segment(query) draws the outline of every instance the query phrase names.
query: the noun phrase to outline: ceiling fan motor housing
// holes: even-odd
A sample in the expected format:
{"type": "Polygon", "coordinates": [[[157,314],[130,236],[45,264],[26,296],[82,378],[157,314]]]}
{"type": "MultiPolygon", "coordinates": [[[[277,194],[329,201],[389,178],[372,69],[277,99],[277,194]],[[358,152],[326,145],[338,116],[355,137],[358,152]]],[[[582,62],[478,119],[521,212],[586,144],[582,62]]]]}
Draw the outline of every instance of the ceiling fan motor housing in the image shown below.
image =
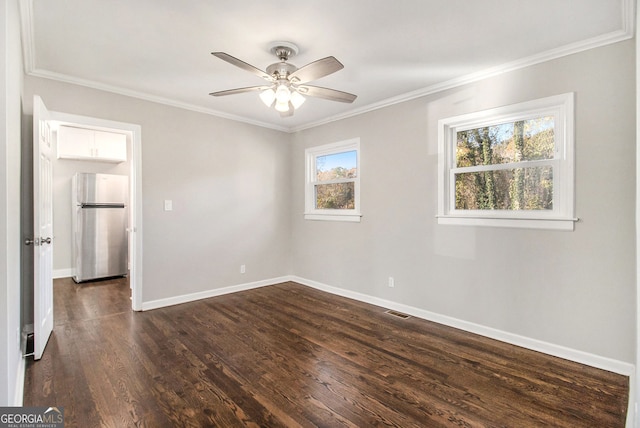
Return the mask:
{"type": "Polygon", "coordinates": [[[274,63],[267,67],[266,73],[272,76],[277,80],[281,79],[285,79],[291,74],[297,70],[298,68],[292,64],[285,62],[280,62],[278,63],[274,63]]]}

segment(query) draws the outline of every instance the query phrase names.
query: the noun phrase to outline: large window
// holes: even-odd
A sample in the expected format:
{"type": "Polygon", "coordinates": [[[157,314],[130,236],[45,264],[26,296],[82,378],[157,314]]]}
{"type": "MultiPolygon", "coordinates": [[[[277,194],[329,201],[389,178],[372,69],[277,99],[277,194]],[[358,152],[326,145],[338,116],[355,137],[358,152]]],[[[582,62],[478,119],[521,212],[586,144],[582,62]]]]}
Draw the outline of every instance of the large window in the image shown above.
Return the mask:
{"type": "Polygon", "coordinates": [[[438,223],[443,224],[460,224],[573,230],[574,216],[573,131],[573,93],[441,120],[439,124],[439,204],[438,223]]]}
{"type": "Polygon", "coordinates": [[[318,220],[360,221],[359,193],[360,171],[359,139],[352,139],[346,141],[310,148],[305,151],[306,159],[306,176],[305,219],[318,220]]]}

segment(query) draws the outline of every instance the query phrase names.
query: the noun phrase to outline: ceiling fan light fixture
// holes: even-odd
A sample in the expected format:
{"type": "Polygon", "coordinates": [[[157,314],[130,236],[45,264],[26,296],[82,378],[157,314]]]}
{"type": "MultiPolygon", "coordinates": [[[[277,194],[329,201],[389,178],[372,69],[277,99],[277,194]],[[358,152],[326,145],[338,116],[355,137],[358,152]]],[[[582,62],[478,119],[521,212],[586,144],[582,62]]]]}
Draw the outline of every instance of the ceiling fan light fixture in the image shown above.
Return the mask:
{"type": "Polygon", "coordinates": [[[276,110],[283,113],[289,111],[289,101],[285,101],[283,102],[276,100],[275,106],[275,110],[276,110]]]}
{"type": "Polygon", "coordinates": [[[289,88],[284,84],[279,84],[275,92],[275,97],[278,103],[288,103],[291,98],[291,92],[289,88]]]}
{"type": "Polygon", "coordinates": [[[290,100],[294,108],[297,109],[306,101],[305,97],[303,96],[298,92],[294,90],[291,94],[291,100],[290,100]]]}
{"type": "Polygon", "coordinates": [[[260,98],[267,107],[271,107],[276,99],[276,95],[274,90],[270,88],[265,90],[260,93],[260,98]]]}

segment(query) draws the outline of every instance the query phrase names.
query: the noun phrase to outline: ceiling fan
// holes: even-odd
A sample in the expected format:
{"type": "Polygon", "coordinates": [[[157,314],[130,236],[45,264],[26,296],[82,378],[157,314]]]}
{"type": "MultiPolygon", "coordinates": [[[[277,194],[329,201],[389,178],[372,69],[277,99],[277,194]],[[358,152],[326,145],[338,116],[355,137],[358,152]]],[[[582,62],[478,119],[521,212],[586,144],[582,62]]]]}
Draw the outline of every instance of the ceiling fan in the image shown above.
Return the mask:
{"type": "Polygon", "coordinates": [[[331,56],[312,62],[300,68],[288,62],[288,59],[298,53],[298,47],[290,42],[273,42],[270,47],[270,51],[278,57],[281,61],[270,65],[263,71],[243,61],[223,52],[212,52],[213,55],[229,63],[252,73],[269,82],[265,85],[246,87],[220,91],[209,93],[213,96],[223,96],[255,91],[260,91],[260,99],[269,107],[274,106],[281,116],[285,117],[293,115],[295,109],[299,108],[308,96],[346,103],[351,103],[356,99],[356,95],[333,89],[309,85],[306,83],[329,75],[340,70],[344,67],[335,57],[331,56]]]}

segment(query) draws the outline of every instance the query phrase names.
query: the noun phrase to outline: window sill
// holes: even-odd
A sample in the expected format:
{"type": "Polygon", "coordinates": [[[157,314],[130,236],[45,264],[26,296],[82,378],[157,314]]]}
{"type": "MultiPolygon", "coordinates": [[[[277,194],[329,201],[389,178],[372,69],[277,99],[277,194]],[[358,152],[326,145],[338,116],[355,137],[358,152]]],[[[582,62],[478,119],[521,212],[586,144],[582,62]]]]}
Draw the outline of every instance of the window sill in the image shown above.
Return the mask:
{"type": "Polygon", "coordinates": [[[578,218],[570,219],[535,219],[497,218],[469,217],[437,216],[438,224],[447,225],[481,226],[486,227],[520,228],[525,229],[544,229],[549,230],[574,231],[574,223],[578,221],[578,218]]]}
{"type": "Polygon", "coordinates": [[[305,220],[333,221],[352,222],[360,222],[361,218],[361,214],[317,214],[305,213],[304,216],[305,220]]]}

